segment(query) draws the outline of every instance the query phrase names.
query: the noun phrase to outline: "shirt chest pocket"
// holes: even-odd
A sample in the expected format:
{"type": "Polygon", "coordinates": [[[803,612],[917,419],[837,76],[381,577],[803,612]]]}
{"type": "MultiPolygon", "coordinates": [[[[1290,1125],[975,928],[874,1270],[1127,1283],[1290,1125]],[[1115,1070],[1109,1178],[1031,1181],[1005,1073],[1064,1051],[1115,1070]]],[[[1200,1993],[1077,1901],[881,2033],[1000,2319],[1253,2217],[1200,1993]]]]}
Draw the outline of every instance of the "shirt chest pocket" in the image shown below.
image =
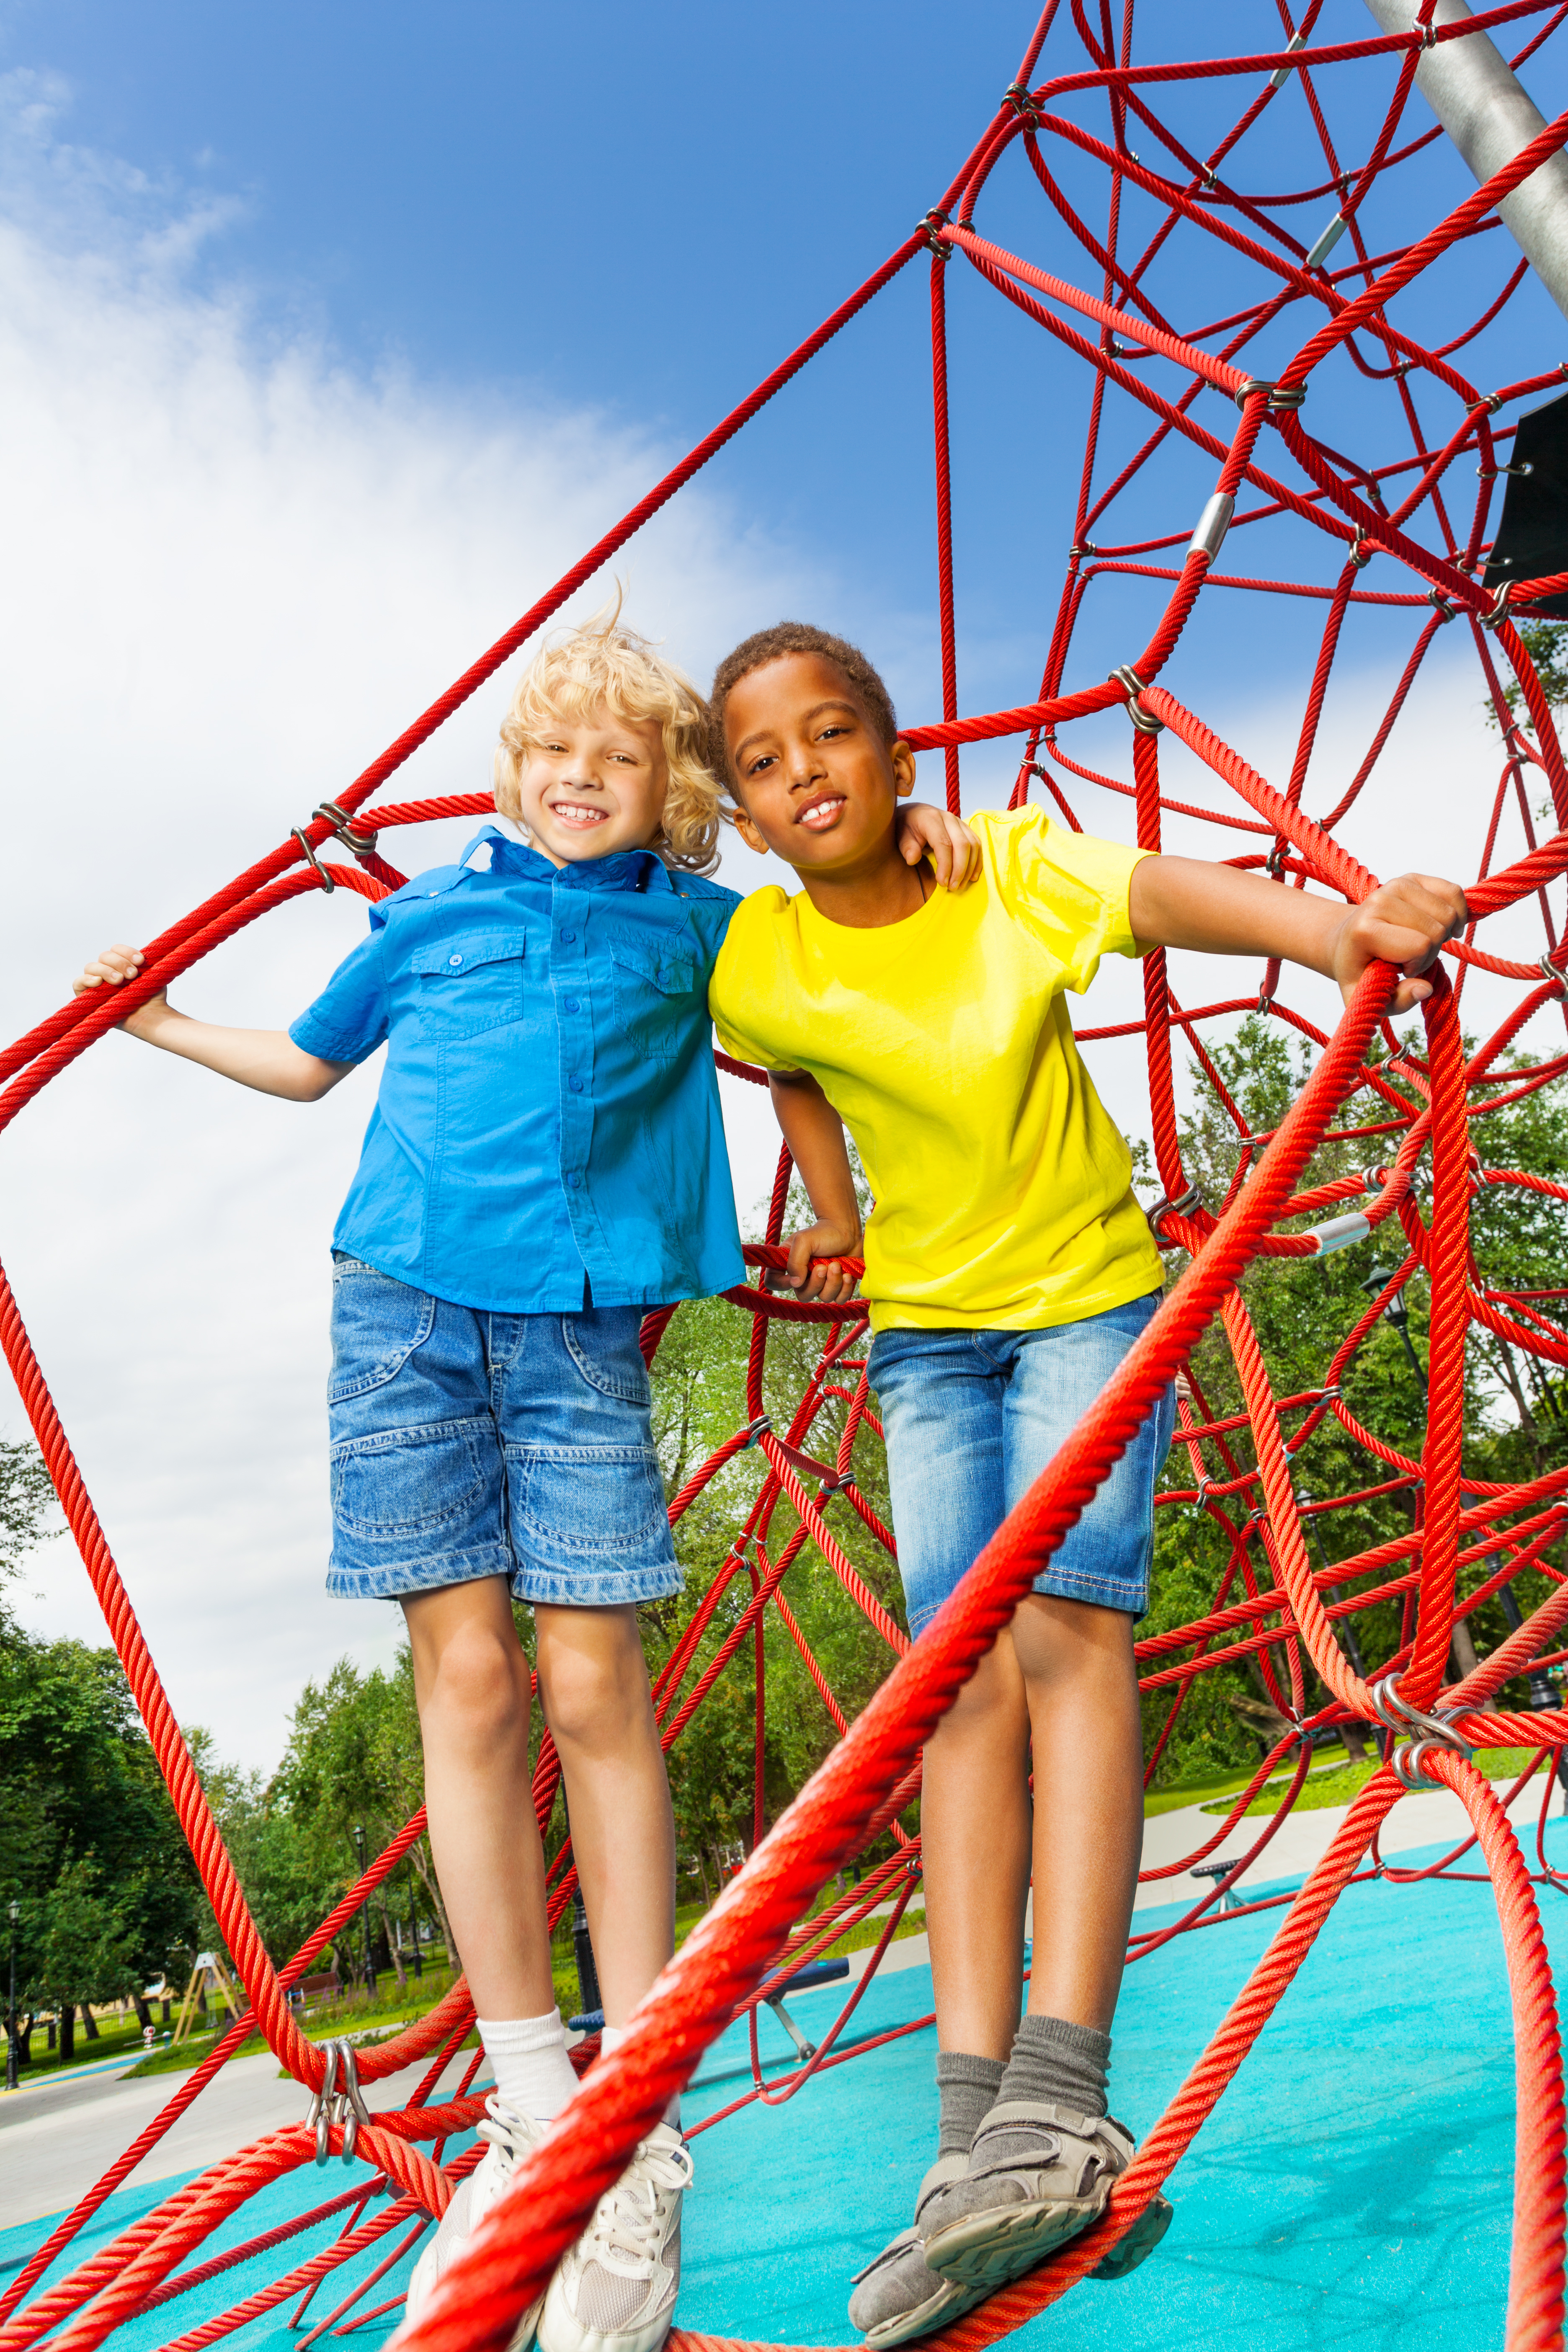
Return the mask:
{"type": "Polygon", "coordinates": [[[416,949],[410,959],[420,1025],[426,1034],[442,1041],[461,1040],[521,1018],[524,1010],[524,929],[520,925],[496,931],[472,932],[452,936],[416,949]]]}
{"type": "Polygon", "coordinates": [[[608,941],[613,974],[617,1027],[650,1059],[665,1064],[674,1061],[690,1041],[695,1022],[706,1019],[704,980],[694,948],[689,939],[664,940],[616,933],[608,941]]]}

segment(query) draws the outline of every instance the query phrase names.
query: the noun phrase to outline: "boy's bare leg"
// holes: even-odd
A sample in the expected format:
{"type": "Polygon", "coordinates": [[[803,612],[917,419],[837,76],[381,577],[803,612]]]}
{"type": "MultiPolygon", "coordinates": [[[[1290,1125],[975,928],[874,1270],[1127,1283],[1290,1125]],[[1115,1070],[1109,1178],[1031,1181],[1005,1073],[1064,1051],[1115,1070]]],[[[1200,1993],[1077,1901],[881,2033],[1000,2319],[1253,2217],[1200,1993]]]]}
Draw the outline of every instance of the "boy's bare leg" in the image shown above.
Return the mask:
{"type": "Polygon", "coordinates": [[[507,1580],[500,1575],[404,1598],[421,1727],[431,1843],[443,1897],[478,2015],[490,2019],[535,2018],[555,2007],[545,1916],[543,1858],[531,1799],[529,1746],[531,1693],[528,1664],[516,1635],[507,1580]]]}
{"type": "Polygon", "coordinates": [[[669,1795],[635,1607],[574,1608],[534,1604],[541,1697],[564,1773],[574,1854],[585,1902],[607,2024],[623,2023],[670,1958],[674,1947],[674,1833],[669,1795]]]}
{"type": "Polygon", "coordinates": [[[1121,1979],[1142,1842],[1142,1734],[1131,1616],[1123,1612],[1056,1596],[1030,1595],[1021,1603],[1011,1630],[1032,1727],[1035,1795],[1033,1948],[1028,2011],[1108,2033],[1121,1979]]]}
{"type": "Polygon", "coordinates": [[[1033,1849],[1034,1930],[1028,2010],[1103,2032],[1110,2028],[1122,1972],[1142,1835],[1142,1743],[1130,1617],[1123,1612],[1067,1599],[1030,1594],[926,1745],[921,1811],[927,1912],[941,2048],[1006,2061],[1019,2017],[1024,1905],[1033,1849]],[[1032,1826],[1026,1774],[1032,1734],[1035,1786],[1032,1826]]]}
{"type": "Polygon", "coordinates": [[[925,1745],[921,1800],[922,1852],[929,1934],[940,2047],[1004,2062],[1011,2052],[1020,2011],[1023,1928],[1030,1856],[1030,1808],[1027,1778],[1028,1716],[1025,1686],[1009,1631],[1005,1628],[925,1745]]]}

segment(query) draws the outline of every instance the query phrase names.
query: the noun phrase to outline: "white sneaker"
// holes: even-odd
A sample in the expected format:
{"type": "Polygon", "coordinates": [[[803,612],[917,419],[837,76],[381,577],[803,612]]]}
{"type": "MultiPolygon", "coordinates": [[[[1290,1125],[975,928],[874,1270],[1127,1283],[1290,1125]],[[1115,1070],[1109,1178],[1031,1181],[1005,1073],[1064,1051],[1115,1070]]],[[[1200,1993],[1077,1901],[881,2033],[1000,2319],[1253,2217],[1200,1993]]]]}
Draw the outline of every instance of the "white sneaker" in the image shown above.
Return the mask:
{"type": "MultiPolygon", "coordinates": [[[[492,2207],[506,2194],[517,2166],[542,2141],[550,2124],[521,2116],[493,2095],[488,2102],[486,2118],[479,2126],[479,2136],[489,2143],[476,2171],[459,2183],[431,2242],[416,2263],[409,2284],[404,2321],[387,2345],[384,2352],[396,2352],[428,2304],[439,2280],[492,2207]]],[[[527,2352],[533,2344],[544,2299],[542,2294],[521,2316],[507,2352],[527,2352]]]]}
{"type": "Polygon", "coordinates": [[[681,2198],[692,2177],[691,2158],[678,2131],[661,2123],[639,2144],[626,2170],[602,2198],[586,2230],[563,2258],[549,2286],[537,2332],[541,2352],[659,2352],[672,2323],[679,2276],[681,2198]]]}

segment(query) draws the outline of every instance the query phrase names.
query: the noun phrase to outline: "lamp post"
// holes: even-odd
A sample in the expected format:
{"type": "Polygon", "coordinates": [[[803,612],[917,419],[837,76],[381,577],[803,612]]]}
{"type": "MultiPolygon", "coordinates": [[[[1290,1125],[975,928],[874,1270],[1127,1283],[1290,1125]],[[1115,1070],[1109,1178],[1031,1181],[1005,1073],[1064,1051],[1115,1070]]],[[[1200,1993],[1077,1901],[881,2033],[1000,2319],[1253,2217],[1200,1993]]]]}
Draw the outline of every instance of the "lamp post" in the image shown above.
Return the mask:
{"type": "MultiPolygon", "coordinates": [[[[372,1935],[367,1895],[362,1906],[362,1917],[363,1939],[363,1968],[368,1997],[374,1998],[377,1989],[372,1954],[372,1935]]],[[[352,1831],[359,1865],[359,1875],[363,1878],[366,1865],[366,1843],[363,1825],[356,1823],[352,1831]]]]}
{"type": "Polygon", "coordinates": [[[6,2090],[15,2091],[18,2086],[16,1976],[16,1931],[20,1910],[20,1903],[13,1899],[8,1907],[9,1927],[9,2000],[7,2023],[6,2090]]]}
{"type": "MultiPolygon", "coordinates": [[[[1427,1389],[1427,1376],[1415,1353],[1408,1333],[1409,1316],[1403,1289],[1392,1297],[1383,1310],[1383,1318],[1394,1328],[1400,1339],[1424,1396],[1427,1389]]],[[[1359,1287],[1374,1297],[1382,1291],[1397,1269],[1381,1262],[1373,1266],[1359,1287]]]]}

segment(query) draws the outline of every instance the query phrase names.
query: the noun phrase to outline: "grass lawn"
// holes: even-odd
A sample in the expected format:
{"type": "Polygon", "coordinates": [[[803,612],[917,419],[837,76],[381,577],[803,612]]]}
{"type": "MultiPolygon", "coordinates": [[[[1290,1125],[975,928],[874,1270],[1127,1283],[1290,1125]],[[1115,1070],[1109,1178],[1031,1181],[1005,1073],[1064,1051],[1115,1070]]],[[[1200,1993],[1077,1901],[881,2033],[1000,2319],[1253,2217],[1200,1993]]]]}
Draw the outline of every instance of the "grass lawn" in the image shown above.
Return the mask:
{"type": "MultiPolygon", "coordinates": [[[[114,2017],[98,2018],[98,2039],[89,2039],[78,2019],[74,2052],[66,2071],[119,2057],[141,2047],[142,2029],[132,2010],[123,2021],[114,2017]]],[[[19,2088],[36,2087],[62,2071],[58,2044],[52,2050],[46,2048],[47,2029],[40,2023],[31,2036],[31,2058],[19,2066],[19,2088]]],[[[5,2046],[0,2034],[0,2055],[5,2046]]]]}
{"type": "MultiPolygon", "coordinates": [[[[1298,1798],[1294,1810],[1314,1810],[1347,1805],[1379,1769],[1374,1761],[1352,1766],[1348,1759],[1312,1773],[1298,1798]]],[[[1523,1769],[1536,1750],[1523,1748],[1478,1749],[1474,1760],[1479,1769],[1491,1780],[1512,1780],[1523,1769]]],[[[1272,1815],[1279,1811],[1290,1781],[1288,1773],[1270,1781],[1247,1809],[1245,1818],[1272,1815]]],[[[1204,1804],[1205,1813],[1221,1814],[1228,1809],[1224,1800],[1204,1804]]],[[[1242,1781],[1236,1784],[1235,1794],[1247,1785],[1242,1781]]]]}

